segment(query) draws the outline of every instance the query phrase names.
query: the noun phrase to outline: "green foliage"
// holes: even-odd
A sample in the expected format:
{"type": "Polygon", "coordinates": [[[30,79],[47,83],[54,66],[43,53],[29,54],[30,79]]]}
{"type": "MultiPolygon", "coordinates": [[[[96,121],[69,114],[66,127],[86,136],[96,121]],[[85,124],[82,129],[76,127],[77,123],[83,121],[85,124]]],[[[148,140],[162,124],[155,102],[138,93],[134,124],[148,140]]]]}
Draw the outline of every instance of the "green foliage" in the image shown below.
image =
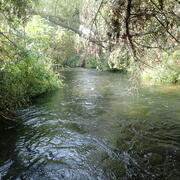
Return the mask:
{"type": "Polygon", "coordinates": [[[11,63],[7,64],[3,67],[1,65],[0,74],[1,74],[0,79],[0,90],[1,94],[0,99],[0,107],[6,109],[13,109],[22,105],[26,103],[30,98],[41,94],[55,89],[59,87],[62,84],[59,80],[57,75],[52,71],[51,67],[51,63],[50,59],[41,59],[45,57],[40,57],[34,53],[23,49],[19,52],[20,56],[24,59],[21,59],[18,63],[15,58],[13,62],[11,59],[11,63]]]}
{"type": "MultiPolygon", "coordinates": [[[[137,1],[135,0],[127,0],[123,1],[115,0],[108,1],[94,0],[85,0],[85,4],[80,16],[84,23],[85,22],[84,26],[90,28],[98,35],[98,39],[102,40],[102,44],[105,48],[102,52],[109,53],[108,62],[110,69],[115,69],[131,72],[131,74],[137,74],[141,73],[143,78],[155,82],[171,82],[175,83],[179,82],[179,71],[180,67],[178,61],[179,57],[176,59],[178,53],[172,51],[176,51],[179,45],[179,6],[178,1],[169,0],[165,1],[155,0],[150,1],[144,0],[137,1]]],[[[98,47],[94,45],[96,52],[92,50],[92,45],[88,46],[85,44],[82,48],[87,47],[86,51],[89,56],[94,56],[90,53],[99,52],[98,47]]],[[[86,63],[88,67],[93,67],[98,66],[99,59],[91,59],[86,63]]]]}
{"type": "Polygon", "coordinates": [[[31,8],[32,4],[38,1],[39,0],[0,0],[0,13],[1,11],[0,19],[2,14],[6,17],[6,21],[10,24],[18,21],[21,22],[25,23],[26,22],[28,18],[27,9],[30,8],[31,8]]]}
{"type": "Polygon", "coordinates": [[[27,24],[25,28],[26,33],[26,37],[25,42],[26,40],[26,45],[27,49],[34,51],[37,53],[39,53],[40,56],[46,56],[52,59],[54,56],[54,51],[51,50],[54,49],[58,42],[57,37],[58,28],[55,27],[51,25],[49,25],[47,21],[38,16],[34,16],[27,24]]]}
{"type": "Polygon", "coordinates": [[[66,62],[66,66],[71,67],[76,67],[78,63],[80,60],[80,55],[78,54],[71,54],[73,55],[69,56],[66,62]]]}
{"type": "MultiPolygon", "coordinates": [[[[31,97],[36,96],[41,94],[55,89],[58,88],[61,83],[60,82],[57,75],[55,74],[51,68],[52,66],[51,59],[49,59],[45,57],[40,57],[30,54],[27,57],[26,61],[27,65],[27,70],[26,83],[27,89],[28,87],[27,94],[31,97]],[[47,59],[42,59],[45,58],[47,59]]],[[[22,69],[22,71],[24,67],[23,65],[22,69]]]]}
{"type": "MultiPolygon", "coordinates": [[[[115,69],[123,71],[137,71],[137,67],[133,59],[141,59],[141,76],[144,81],[153,82],[168,82],[176,83],[180,82],[180,74],[179,53],[176,49],[179,42],[177,37],[179,33],[178,26],[178,5],[176,1],[167,1],[162,4],[157,1],[127,1],[122,2],[115,0],[101,3],[101,1],[79,0],[75,1],[69,0],[56,1],[50,0],[39,0],[39,6],[33,8],[49,13],[60,20],[62,16],[66,25],[70,25],[78,30],[80,23],[92,30],[95,34],[93,38],[98,39],[102,41],[101,48],[91,44],[89,47],[85,42],[82,47],[87,49],[88,54],[85,60],[85,67],[103,70],[115,69]],[[143,64],[150,64],[147,67],[143,64]],[[103,45],[106,50],[102,49],[103,45]]],[[[78,40],[75,34],[69,31],[56,26],[40,17],[35,15],[31,20],[27,14],[27,9],[32,7],[32,3],[37,0],[0,0],[0,18],[1,22],[0,33],[0,110],[16,108],[28,102],[30,98],[57,88],[62,84],[52,69],[54,63],[63,67],[66,66],[75,67],[78,63],[81,57],[76,53],[82,49],[77,50],[76,43],[78,40]]]]}
{"type": "Polygon", "coordinates": [[[97,62],[97,65],[99,69],[104,71],[109,70],[110,70],[110,65],[109,67],[108,59],[110,55],[111,54],[107,52],[105,53],[101,53],[97,62]]]}
{"type": "Polygon", "coordinates": [[[63,67],[69,65],[69,64],[72,60],[73,56],[76,54],[75,43],[75,38],[76,38],[75,34],[71,32],[66,30],[66,31],[60,29],[58,34],[57,35],[57,40],[55,44],[54,45],[54,49],[52,57],[55,61],[58,64],[63,67]]]}
{"type": "Polygon", "coordinates": [[[180,69],[178,68],[172,68],[165,66],[161,65],[159,66],[154,69],[148,69],[144,70],[142,74],[142,78],[144,82],[153,83],[160,83],[164,82],[169,83],[178,83],[180,80],[180,69]]]}
{"type": "Polygon", "coordinates": [[[127,70],[129,63],[129,61],[130,57],[128,52],[124,51],[121,48],[117,48],[117,49],[113,51],[110,55],[108,59],[108,63],[110,67],[110,69],[123,70],[123,71],[127,70]]]}
{"type": "Polygon", "coordinates": [[[84,0],[61,0],[57,1],[51,0],[39,0],[39,5],[37,9],[53,15],[62,17],[66,22],[66,24],[72,25],[74,27],[78,28],[80,23],[79,16],[79,15],[81,8],[82,4],[84,0]]]}
{"type": "Polygon", "coordinates": [[[32,21],[31,25],[29,24],[24,27],[19,22],[19,20],[15,18],[14,22],[9,24],[4,18],[0,30],[0,46],[1,44],[0,53],[0,111],[3,111],[15,109],[29,102],[32,97],[37,96],[41,94],[55,89],[59,87],[63,84],[60,79],[52,69],[53,65],[52,60],[48,55],[47,51],[53,41],[51,35],[55,32],[55,28],[53,28],[44,23],[42,19],[35,17],[32,21]]]}
{"type": "Polygon", "coordinates": [[[143,82],[154,83],[179,83],[180,81],[180,68],[179,55],[180,57],[179,51],[175,51],[169,55],[167,53],[163,53],[160,57],[161,58],[161,62],[160,63],[156,63],[156,68],[154,65],[153,68],[148,67],[144,69],[142,73],[141,74],[143,82]]]}
{"type": "Polygon", "coordinates": [[[101,54],[99,55],[101,56],[92,56],[86,59],[85,60],[85,67],[88,68],[92,68],[96,69],[95,68],[99,70],[110,70],[110,68],[107,60],[109,56],[109,53],[103,53],[101,54]]]}
{"type": "Polygon", "coordinates": [[[76,35],[73,33],[67,30],[65,30],[59,27],[56,27],[51,24],[50,24],[45,20],[38,16],[34,16],[31,21],[27,24],[26,29],[26,33],[28,37],[27,42],[28,45],[27,48],[37,52],[41,55],[47,54],[45,55],[52,59],[53,59],[54,63],[62,67],[66,66],[75,67],[76,62],[78,59],[78,55],[76,54],[75,43],[76,39],[76,35]],[[72,61],[74,60],[75,62],[72,61]]]}
{"type": "Polygon", "coordinates": [[[88,68],[96,68],[98,64],[97,62],[97,58],[94,56],[90,57],[85,60],[85,67],[88,68]]]}

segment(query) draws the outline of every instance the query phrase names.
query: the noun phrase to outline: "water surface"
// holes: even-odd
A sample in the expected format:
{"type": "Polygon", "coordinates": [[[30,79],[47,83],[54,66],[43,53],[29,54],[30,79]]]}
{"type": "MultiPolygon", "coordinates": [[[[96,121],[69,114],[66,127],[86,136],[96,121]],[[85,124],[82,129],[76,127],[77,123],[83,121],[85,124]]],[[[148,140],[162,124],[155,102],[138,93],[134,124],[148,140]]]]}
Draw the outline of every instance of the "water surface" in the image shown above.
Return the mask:
{"type": "Polygon", "coordinates": [[[129,90],[131,86],[126,76],[118,73],[102,72],[98,72],[94,70],[78,69],[64,72],[63,73],[66,86],[55,92],[47,94],[34,100],[31,106],[17,111],[18,117],[23,122],[15,127],[0,131],[0,172],[2,179],[49,180],[57,180],[61,179],[68,180],[147,180],[178,180],[180,176],[180,89],[175,86],[140,87],[138,95],[137,93],[131,94],[129,90]]]}

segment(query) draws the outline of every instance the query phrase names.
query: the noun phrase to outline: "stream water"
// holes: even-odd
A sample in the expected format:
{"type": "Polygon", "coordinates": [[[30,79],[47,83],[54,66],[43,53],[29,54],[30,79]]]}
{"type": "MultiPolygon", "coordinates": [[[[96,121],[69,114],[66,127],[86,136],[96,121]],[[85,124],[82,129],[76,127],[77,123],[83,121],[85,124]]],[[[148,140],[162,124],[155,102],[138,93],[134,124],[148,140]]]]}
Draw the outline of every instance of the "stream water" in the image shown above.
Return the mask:
{"type": "Polygon", "coordinates": [[[62,72],[66,86],[55,92],[47,94],[34,100],[31,106],[21,109],[17,113],[17,118],[23,122],[11,128],[0,131],[0,179],[33,180],[120,180],[179,180],[180,176],[180,88],[173,86],[159,86],[141,87],[138,93],[131,94],[129,90],[131,86],[126,76],[118,73],[102,72],[98,72],[94,70],[78,69],[62,72]]]}

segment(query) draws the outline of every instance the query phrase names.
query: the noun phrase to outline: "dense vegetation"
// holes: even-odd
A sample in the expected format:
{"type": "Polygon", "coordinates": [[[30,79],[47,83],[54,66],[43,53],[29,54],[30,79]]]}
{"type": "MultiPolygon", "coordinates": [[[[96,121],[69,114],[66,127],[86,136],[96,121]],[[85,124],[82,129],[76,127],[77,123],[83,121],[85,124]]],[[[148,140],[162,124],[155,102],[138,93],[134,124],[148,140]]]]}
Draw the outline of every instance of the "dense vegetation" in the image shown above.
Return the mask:
{"type": "Polygon", "coordinates": [[[38,20],[30,19],[27,14],[27,8],[30,8],[30,1],[22,1],[19,7],[19,1],[2,1],[0,5],[1,10],[1,14],[0,41],[1,48],[0,49],[0,116],[6,117],[4,114],[25,104],[27,104],[32,97],[39,95],[43,93],[57,88],[60,86],[61,82],[56,74],[52,71],[52,59],[45,52],[47,48],[46,43],[48,41],[47,34],[53,31],[49,26],[45,25],[43,21],[38,20]]]}
{"type": "Polygon", "coordinates": [[[144,81],[157,83],[161,82],[176,83],[180,82],[179,39],[179,3],[175,0],[138,0],[109,0],[76,0],[78,1],[66,0],[57,1],[49,0],[20,0],[0,0],[0,17],[1,21],[0,34],[0,112],[6,112],[27,103],[33,97],[54,89],[58,88],[62,83],[54,69],[58,67],[72,67],[81,66],[91,68],[96,68],[102,70],[118,70],[135,73],[144,81]]]}
{"type": "Polygon", "coordinates": [[[180,68],[179,35],[179,5],[178,1],[174,1],[168,0],[164,1],[158,0],[139,0],[141,1],[132,0],[120,1],[122,0],[102,1],[91,1],[92,8],[97,7],[95,11],[88,11],[89,15],[85,16],[88,12],[86,10],[90,3],[90,1],[87,0],[82,15],[83,21],[88,23],[91,22],[91,28],[96,33],[97,39],[101,42],[101,47],[96,46],[97,55],[99,52],[109,54],[107,60],[110,68],[127,70],[129,72],[136,72],[143,81],[153,82],[160,83],[158,82],[178,83],[180,80],[180,68]]]}

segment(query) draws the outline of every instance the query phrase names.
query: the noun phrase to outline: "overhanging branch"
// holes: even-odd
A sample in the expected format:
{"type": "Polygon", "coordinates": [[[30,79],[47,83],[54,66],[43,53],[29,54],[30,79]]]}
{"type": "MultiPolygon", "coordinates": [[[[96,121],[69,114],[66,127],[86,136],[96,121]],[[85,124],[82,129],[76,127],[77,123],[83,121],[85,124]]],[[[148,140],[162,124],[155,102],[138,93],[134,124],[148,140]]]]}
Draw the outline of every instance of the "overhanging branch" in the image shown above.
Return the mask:
{"type": "Polygon", "coordinates": [[[97,39],[93,37],[90,37],[83,33],[82,31],[67,24],[66,25],[65,19],[61,18],[60,16],[56,16],[50,15],[46,13],[33,10],[29,10],[29,14],[34,15],[38,15],[45,19],[46,19],[51,22],[57,25],[62,27],[63,28],[70,30],[82,37],[95,44],[104,48],[105,48],[102,43],[101,41],[97,41],[97,39]]]}

